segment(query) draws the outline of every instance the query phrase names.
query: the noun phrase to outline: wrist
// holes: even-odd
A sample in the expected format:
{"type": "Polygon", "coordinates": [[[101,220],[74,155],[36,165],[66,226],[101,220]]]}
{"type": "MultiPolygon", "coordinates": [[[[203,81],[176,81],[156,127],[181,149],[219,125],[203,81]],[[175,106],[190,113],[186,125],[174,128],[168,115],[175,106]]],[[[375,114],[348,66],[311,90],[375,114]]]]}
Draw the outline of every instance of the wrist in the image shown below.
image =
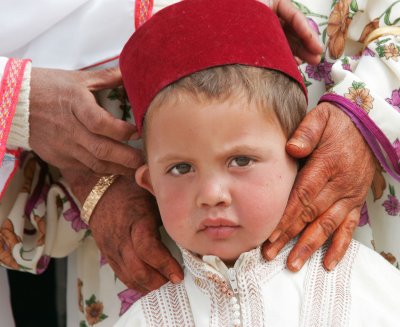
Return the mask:
{"type": "Polygon", "coordinates": [[[108,188],[111,187],[114,182],[118,177],[118,175],[110,175],[108,176],[104,176],[99,179],[86,198],[83,204],[81,212],[81,219],[88,225],[89,225],[91,217],[98,203],[103,196],[105,192],[107,192],[108,188]]]}

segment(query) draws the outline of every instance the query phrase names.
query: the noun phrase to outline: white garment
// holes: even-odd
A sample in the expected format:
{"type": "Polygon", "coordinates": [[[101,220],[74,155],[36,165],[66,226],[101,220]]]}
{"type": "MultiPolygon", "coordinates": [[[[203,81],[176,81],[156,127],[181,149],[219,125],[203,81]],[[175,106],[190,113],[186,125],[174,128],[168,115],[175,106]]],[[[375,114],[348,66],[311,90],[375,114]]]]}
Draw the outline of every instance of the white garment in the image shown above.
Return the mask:
{"type": "Polygon", "coordinates": [[[124,314],[115,326],[119,327],[128,326],[166,327],[211,326],[215,327],[242,326],[250,327],[273,326],[305,326],[352,326],[391,327],[398,326],[400,321],[400,272],[371,250],[357,242],[353,241],[345,257],[332,272],[327,272],[322,265],[322,259],[326,249],[326,245],[316,253],[297,274],[285,269],[285,262],[293,243],[285,248],[276,259],[270,262],[263,261],[259,247],[241,255],[233,268],[227,268],[221,260],[214,256],[204,256],[202,260],[194,256],[186,250],[182,250],[185,266],[185,278],[183,283],[176,285],[169,283],[138,301],[124,314]],[[224,281],[229,288],[224,290],[224,281]],[[230,298],[230,290],[234,293],[230,298]]]}

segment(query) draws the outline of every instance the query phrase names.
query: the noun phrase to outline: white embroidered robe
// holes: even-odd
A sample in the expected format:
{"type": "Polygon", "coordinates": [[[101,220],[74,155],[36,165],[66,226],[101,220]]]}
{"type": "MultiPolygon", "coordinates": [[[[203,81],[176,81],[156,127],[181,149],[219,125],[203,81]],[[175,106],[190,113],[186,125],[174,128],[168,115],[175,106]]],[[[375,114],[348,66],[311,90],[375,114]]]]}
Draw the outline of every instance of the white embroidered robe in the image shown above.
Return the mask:
{"type": "Polygon", "coordinates": [[[293,327],[297,326],[306,327],[316,326],[321,327],[357,327],[394,327],[400,325],[400,272],[376,253],[354,240],[344,258],[332,272],[327,272],[321,265],[326,246],[319,250],[298,273],[293,273],[285,268],[285,261],[292,245],[287,246],[271,263],[263,259],[259,248],[243,254],[238,259],[233,268],[227,268],[219,258],[214,256],[204,256],[202,260],[185,250],[182,250],[185,268],[185,280],[180,284],[176,285],[169,283],[139,300],[121,317],[115,327],[193,327],[229,327],[233,326],[254,327],[293,327]]]}

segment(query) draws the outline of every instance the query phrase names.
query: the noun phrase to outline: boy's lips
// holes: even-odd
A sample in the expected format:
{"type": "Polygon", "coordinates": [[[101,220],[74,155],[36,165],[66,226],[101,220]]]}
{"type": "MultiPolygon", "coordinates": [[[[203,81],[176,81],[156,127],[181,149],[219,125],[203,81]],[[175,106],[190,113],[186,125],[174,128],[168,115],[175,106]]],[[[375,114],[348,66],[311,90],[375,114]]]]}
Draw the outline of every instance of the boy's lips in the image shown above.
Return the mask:
{"type": "Polygon", "coordinates": [[[237,231],[240,226],[238,224],[231,221],[227,219],[221,218],[207,218],[201,222],[200,226],[199,231],[205,233],[209,237],[215,239],[222,239],[226,238],[230,236],[237,231]]]}

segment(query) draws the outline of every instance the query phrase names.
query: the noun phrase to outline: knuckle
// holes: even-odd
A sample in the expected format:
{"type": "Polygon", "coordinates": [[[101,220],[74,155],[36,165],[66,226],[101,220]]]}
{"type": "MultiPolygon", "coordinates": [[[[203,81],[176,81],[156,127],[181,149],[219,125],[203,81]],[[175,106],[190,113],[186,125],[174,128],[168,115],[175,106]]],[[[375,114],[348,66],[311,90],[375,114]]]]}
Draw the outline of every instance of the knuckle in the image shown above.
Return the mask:
{"type": "Polygon", "coordinates": [[[304,187],[298,186],[295,189],[295,193],[297,197],[301,203],[305,208],[309,206],[310,206],[311,200],[311,193],[309,189],[304,187]]]}
{"type": "Polygon", "coordinates": [[[94,160],[89,164],[89,168],[95,173],[97,173],[101,174],[106,172],[106,168],[105,164],[98,160],[94,160]]]}
{"type": "Polygon", "coordinates": [[[309,142],[315,138],[315,132],[312,126],[312,125],[305,124],[301,124],[298,128],[297,130],[298,132],[297,134],[304,140],[309,142]]]}
{"type": "Polygon", "coordinates": [[[87,124],[89,126],[87,126],[90,131],[94,133],[98,133],[102,131],[103,127],[104,127],[105,115],[104,111],[98,111],[96,115],[91,115],[90,119],[88,119],[87,124]]]}
{"type": "Polygon", "coordinates": [[[308,223],[315,220],[315,219],[318,215],[318,209],[314,206],[310,204],[310,205],[304,207],[303,210],[303,211],[300,217],[301,219],[304,223],[308,223]]]}
{"type": "Polygon", "coordinates": [[[320,219],[318,222],[322,230],[322,231],[327,238],[331,236],[333,234],[337,227],[335,220],[330,217],[325,217],[324,219],[320,219]]]}
{"type": "Polygon", "coordinates": [[[134,270],[133,274],[135,278],[136,283],[137,283],[140,285],[146,285],[149,281],[149,275],[147,271],[145,269],[141,268],[134,270]]]}
{"type": "Polygon", "coordinates": [[[285,244],[291,240],[295,234],[292,235],[291,231],[289,230],[285,230],[287,231],[283,231],[279,237],[279,238],[283,244],[285,244]]]}
{"type": "Polygon", "coordinates": [[[298,246],[301,246],[300,253],[301,253],[303,257],[309,257],[315,250],[317,246],[318,245],[314,242],[316,241],[307,240],[300,245],[298,246]]]}
{"type": "Polygon", "coordinates": [[[91,146],[91,151],[94,156],[98,159],[104,160],[105,159],[109,158],[112,152],[112,151],[111,147],[106,143],[101,141],[99,142],[94,142],[91,146]]]}
{"type": "Polygon", "coordinates": [[[346,233],[351,235],[358,225],[359,219],[357,218],[354,218],[350,219],[344,223],[343,228],[344,229],[346,233]]]}
{"type": "Polygon", "coordinates": [[[142,164],[143,160],[141,153],[137,152],[136,153],[130,154],[125,155],[125,159],[123,161],[124,166],[129,167],[136,168],[140,165],[142,164]]]}

